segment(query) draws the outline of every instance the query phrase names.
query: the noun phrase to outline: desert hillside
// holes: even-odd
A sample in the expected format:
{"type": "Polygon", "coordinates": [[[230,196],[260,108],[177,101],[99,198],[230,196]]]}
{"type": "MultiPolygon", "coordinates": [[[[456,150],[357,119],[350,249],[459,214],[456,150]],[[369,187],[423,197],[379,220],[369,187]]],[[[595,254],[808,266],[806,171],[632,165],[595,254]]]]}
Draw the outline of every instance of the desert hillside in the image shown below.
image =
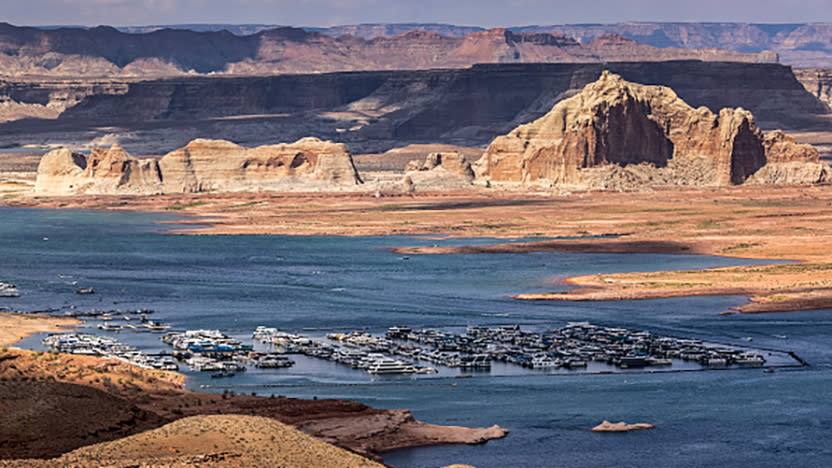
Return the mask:
{"type": "Polygon", "coordinates": [[[324,468],[371,468],[384,466],[362,456],[320,441],[273,419],[253,416],[212,415],[188,417],[155,429],[110,442],[106,442],[80,448],[51,460],[36,460],[32,459],[0,462],[0,466],[17,467],[33,467],[96,466],[120,467],[151,466],[157,467],[190,466],[234,467],[249,466],[279,466],[289,468],[304,468],[313,466],[324,468]]]}

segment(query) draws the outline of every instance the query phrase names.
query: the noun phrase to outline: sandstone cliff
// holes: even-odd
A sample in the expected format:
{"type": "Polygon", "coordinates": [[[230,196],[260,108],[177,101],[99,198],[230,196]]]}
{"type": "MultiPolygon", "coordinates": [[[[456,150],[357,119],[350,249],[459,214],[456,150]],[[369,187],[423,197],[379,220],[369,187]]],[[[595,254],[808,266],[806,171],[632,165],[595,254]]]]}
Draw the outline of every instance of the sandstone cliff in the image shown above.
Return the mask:
{"type": "Polygon", "coordinates": [[[820,166],[817,151],[809,145],[798,145],[779,131],[766,137],[756,126],[753,115],[744,109],[723,109],[716,115],[704,106],[695,110],[678,97],[670,88],[635,84],[605,71],[597,81],[586,86],[581,93],[556,104],[548,114],[533,122],[518,127],[507,135],[495,139],[477,165],[480,175],[496,182],[538,183],[546,185],[564,185],[593,188],[631,188],[647,185],[719,185],[742,184],[768,164],[790,164],[788,168],[770,166],[765,175],[755,179],[756,183],[813,183],[828,179],[829,169],[820,166]]]}
{"type": "Polygon", "coordinates": [[[67,149],[60,149],[45,154],[39,165],[35,188],[36,193],[47,195],[88,194],[145,194],[217,191],[299,191],[338,190],[354,186],[361,183],[346,145],[322,141],[315,138],[305,138],[293,143],[247,148],[222,140],[195,140],[184,147],[167,154],[159,160],[134,158],[116,144],[108,150],[96,148],[88,155],[73,152],[67,149]]]}

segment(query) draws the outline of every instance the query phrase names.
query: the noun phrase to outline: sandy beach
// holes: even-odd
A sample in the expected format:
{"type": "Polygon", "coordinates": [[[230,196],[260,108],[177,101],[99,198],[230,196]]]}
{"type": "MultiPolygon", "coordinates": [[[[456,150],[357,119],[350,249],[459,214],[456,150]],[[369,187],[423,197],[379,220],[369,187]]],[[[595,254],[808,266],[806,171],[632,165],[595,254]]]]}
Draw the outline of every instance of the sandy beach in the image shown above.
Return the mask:
{"type": "Polygon", "coordinates": [[[0,346],[5,347],[12,346],[29,335],[41,332],[59,332],[68,327],[82,323],[76,319],[27,314],[0,313],[0,346]]]}

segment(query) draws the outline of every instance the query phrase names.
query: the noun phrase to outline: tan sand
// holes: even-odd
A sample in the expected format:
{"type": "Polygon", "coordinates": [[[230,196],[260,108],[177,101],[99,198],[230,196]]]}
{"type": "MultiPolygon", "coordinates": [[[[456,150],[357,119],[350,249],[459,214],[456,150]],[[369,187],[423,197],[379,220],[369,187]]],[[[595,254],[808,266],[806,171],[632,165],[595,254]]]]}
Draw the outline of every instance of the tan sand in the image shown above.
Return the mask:
{"type": "Polygon", "coordinates": [[[0,346],[11,346],[28,336],[34,333],[45,332],[58,332],[63,331],[66,327],[70,327],[82,323],[76,319],[68,318],[61,318],[27,314],[6,313],[0,312],[0,346]]]}

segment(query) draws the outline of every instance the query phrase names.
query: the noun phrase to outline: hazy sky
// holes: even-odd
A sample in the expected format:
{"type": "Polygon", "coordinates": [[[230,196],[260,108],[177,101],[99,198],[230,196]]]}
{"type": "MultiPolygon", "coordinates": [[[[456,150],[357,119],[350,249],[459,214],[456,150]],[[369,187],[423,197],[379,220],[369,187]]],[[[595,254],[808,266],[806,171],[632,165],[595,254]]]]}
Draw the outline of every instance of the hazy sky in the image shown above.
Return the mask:
{"type": "Polygon", "coordinates": [[[604,23],[630,21],[725,21],[777,23],[788,22],[832,22],[832,0],[550,0],[232,0],[0,0],[0,21],[21,25],[86,24],[132,25],[194,23],[246,23],[318,26],[375,22],[435,22],[492,27],[541,24],[584,23],[604,23]]]}

